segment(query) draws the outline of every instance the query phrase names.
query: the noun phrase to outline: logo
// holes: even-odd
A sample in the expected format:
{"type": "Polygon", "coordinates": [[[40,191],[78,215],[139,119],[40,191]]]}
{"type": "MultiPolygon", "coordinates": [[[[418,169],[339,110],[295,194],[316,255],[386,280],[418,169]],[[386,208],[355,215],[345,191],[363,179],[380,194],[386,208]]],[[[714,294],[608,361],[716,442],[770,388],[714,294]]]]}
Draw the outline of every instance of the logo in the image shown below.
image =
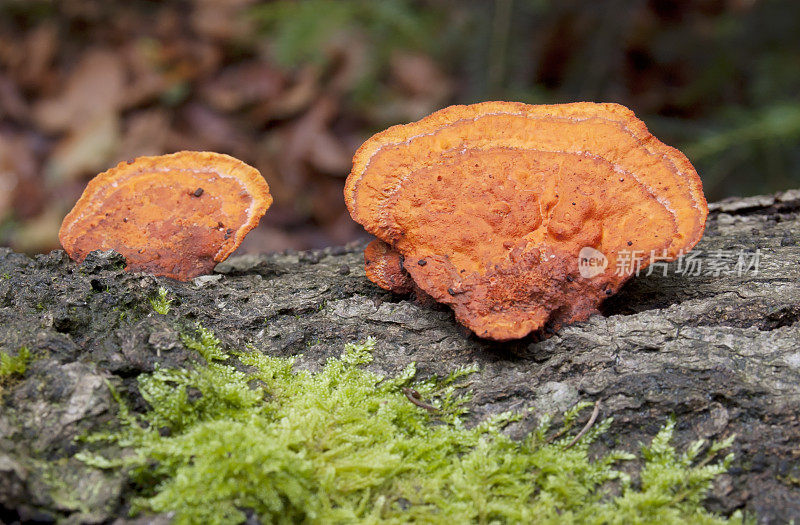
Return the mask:
{"type": "Polygon", "coordinates": [[[604,272],[608,265],[608,261],[605,255],[601,252],[591,247],[584,247],[579,251],[578,266],[580,274],[583,278],[591,278],[604,273],[604,272]]]}

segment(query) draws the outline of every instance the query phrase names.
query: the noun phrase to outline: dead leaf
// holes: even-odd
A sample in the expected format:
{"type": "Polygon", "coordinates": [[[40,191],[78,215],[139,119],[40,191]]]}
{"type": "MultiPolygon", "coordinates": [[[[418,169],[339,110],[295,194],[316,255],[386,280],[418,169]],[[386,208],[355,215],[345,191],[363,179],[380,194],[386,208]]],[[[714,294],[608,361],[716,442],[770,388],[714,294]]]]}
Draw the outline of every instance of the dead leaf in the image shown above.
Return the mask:
{"type": "Polygon", "coordinates": [[[185,149],[192,149],[214,151],[230,154],[238,158],[248,161],[252,155],[252,138],[242,131],[237,125],[233,118],[223,113],[217,112],[200,103],[192,103],[184,107],[177,118],[178,122],[175,127],[171,129],[166,144],[166,148],[171,151],[177,151],[185,149]]]}
{"type": "Polygon", "coordinates": [[[39,166],[35,152],[35,140],[31,135],[18,133],[0,131],[0,221],[13,213],[14,218],[26,219],[39,213],[45,203],[45,196],[41,185],[38,180],[39,166]]]}
{"type": "Polygon", "coordinates": [[[0,73],[0,117],[8,116],[18,121],[23,121],[27,117],[29,110],[28,106],[21,94],[16,83],[9,77],[0,73]]]}
{"type": "Polygon", "coordinates": [[[60,94],[53,98],[40,101],[34,108],[34,117],[37,124],[46,131],[53,132],[79,129],[87,121],[116,112],[122,101],[124,78],[124,72],[118,56],[110,50],[97,48],[87,52],[70,76],[60,94]]]}
{"type": "Polygon", "coordinates": [[[127,119],[124,132],[114,157],[115,162],[131,159],[142,156],[151,156],[160,155],[166,152],[165,147],[168,135],[169,125],[169,119],[165,111],[160,109],[153,109],[135,113],[127,119]]]}
{"type": "Polygon", "coordinates": [[[254,34],[254,27],[251,17],[246,16],[245,8],[254,4],[255,0],[195,0],[191,15],[192,28],[204,37],[226,41],[235,40],[248,40],[254,34]]]}
{"type": "Polygon", "coordinates": [[[398,51],[392,54],[390,67],[391,75],[401,89],[413,97],[435,98],[440,100],[448,96],[451,91],[451,86],[449,80],[433,60],[428,56],[421,54],[398,51]]]}
{"type": "Polygon", "coordinates": [[[152,39],[140,38],[125,44],[119,53],[124,60],[128,69],[129,77],[123,98],[123,109],[135,107],[155,100],[170,88],[170,83],[166,77],[161,61],[160,44],[152,39]]]}
{"type": "Polygon", "coordinates": [[[269,100],[275,97],[283,91],[285,83],[285,75],[264,61],[251,61],[227,67],[215,78],[204,85],[201,92],[204,98],[216,109],[222,111],[236,111],[247,105],[269,100]]]}
{"type": "Polygon", "coordinates": [[[57,206],[53,206],[46,209],[44,213],[20,225],[12,234],[11,247],[16,251],[26,253],[45,253],[60,247],[57,236],[57,233],[66,211],[57,206]]]}
{"type": "Polygon", "coordinates": [[[331,132],[327,129],[322,129],[313,137],[310,149],[308,159],[312,166],[324,173],[345,177],[351,167],[351,163],[353,151],[349,148],[331,132]]]}
{"type": "Polygon", "coordinates": [[[58,30],[54,23],[46,22],[34,28],[28,35],[24,45],[24,51],[21,55],[22,59],[18,77],[22,85],[29,88],[39,89],[48,83],[49,78],[53,76],[52,65],[58,46],[58,30]]]}
{"type": "Polygon", "coordinates": [[[110,112],[98,115],[92,120],[87,122],[83,127],[67,136],[58,143],[45,166],[45,173],[48,180],[51,184],[58,184],[87,175],[92,175],[104,170],[108,164],[119,142],[119,119],[116,113],[110,112]]]}
{"type": "Polygon", "coordinates": [[[272,98],[262,102],[252,113],[253,117],[259,121],[265,122],[271,120],[288,118],[304,110],[319,96],[321,89],[319,68],[312,66],[306,66],[299,71],[289,86],[272,98]]]}

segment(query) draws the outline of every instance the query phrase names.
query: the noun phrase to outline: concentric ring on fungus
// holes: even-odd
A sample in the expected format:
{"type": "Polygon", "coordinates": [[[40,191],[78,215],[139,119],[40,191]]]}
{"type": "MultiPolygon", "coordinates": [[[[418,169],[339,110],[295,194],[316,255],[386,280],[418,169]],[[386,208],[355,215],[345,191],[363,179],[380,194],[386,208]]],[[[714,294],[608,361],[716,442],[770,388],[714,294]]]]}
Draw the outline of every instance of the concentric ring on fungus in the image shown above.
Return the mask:
{"type": "Polygon", "coordinates": [[[122,163],[92,179],[73,209],[66,215],[59,232],[59,240],[71,258],[80,263],[90,251],[114,249],[126,257],[128,270],[185,280],[211,272],[216,264],[226,259],[241,243],[247,233],[255,227],[273,201],[267,183],[256,169],[235,158],[219,153],[182,151],[177,153],[152,157],[142,157],[122,163]]]}
{"type": "MultiPolygon", "coordinates": [[[[647,267],[653,254],[660,260],[673,260],[696,244],[704,231],[707,207],[699,177],[683,153],[656,140],[628,108],[614,104],[581,103],[535,106],[506,102],[490,102],[466,106],[451,106],[412,124],[391,127],[369,139],[356,153],[344,193],[351,216],[387,245],[384,257],[402,261],[404,269],[422,291],[453,308],[457,320],[482,337],[498,340],[516,339],[548,325],[554,328],[589,317],[604,299],[616,292],[636,270],[647,267]],[[590,277],[582,276],[578,266],[579,252],[589,247],[606,257],[606,270],[590,277]],[[625,257],[642,259],[626,266],[625,257]]],[[[402,278],[368,275],[375,283],[402,293],[410,287],[402,278]],[[391,282],[403,283],[403,287],[392,287],[391,282]]],[[[372,275],[381,267],[395,267],[373,263],[372,275]]]]}

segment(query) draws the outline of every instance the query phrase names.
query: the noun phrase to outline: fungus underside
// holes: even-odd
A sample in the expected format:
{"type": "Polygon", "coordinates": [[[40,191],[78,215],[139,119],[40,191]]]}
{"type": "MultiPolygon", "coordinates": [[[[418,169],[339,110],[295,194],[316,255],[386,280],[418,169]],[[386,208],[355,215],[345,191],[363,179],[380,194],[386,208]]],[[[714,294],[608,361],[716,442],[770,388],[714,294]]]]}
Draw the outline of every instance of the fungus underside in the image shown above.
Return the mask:
{"type": "Polygon", "coordinates": [[[517,523],[631,523],[635,522],[710,523],[742,522],[740,514],[728,519],[709,513],[701,503],[715,476],[725,471],[732,455],[716,461],[717,454],[730,445],[731,440],[706,446],[700,441],[679,454],[669,443],[675,423],[670,421],[641,452],[642,466],[632,479],[619,469],[620,464],[637,456],[624,451],[613,451],[597,458],[588,448],[612,423],[608,419],[592,427],[575,445],[567,448],[577,430],[579,413],[591,404],[582,402],[565,415],[566,432],[556,433],[545,418],[528,437],[518,442],[506,436],[501,429],[522,414],[503,413],[468,429],[463,422],[467,397],[458,382],[477,369],[459,369],[445,378],[415,381],[413,364],[396,377],[384,378],[362,367],[370,362],[375,341],[347,345],[341,357],[329,359],[319,372],[293,369],[293,358],[270,357],[255,351],[236,352],[223,349],[213,334],[199,327],[199,334],[183,338],[186,345],[202,354],[204,363],[191,369],[159,369],[138,379],[139,391],[150,407],[142,414],[132,412],[121,395],[113,391],[119,405],[118,429],[84,438],[105,452],[81,452],[80,459],[99,468],[126,468],[139,493],[131,512],[174,512],[176,523],[242,523],[253,513],[264,523],[517,523]],[[410,389],[438,410],[430,411],[411,403],[403,391],[410,389]],[[127,452],[113,454],[116,444],[127,452]]]}

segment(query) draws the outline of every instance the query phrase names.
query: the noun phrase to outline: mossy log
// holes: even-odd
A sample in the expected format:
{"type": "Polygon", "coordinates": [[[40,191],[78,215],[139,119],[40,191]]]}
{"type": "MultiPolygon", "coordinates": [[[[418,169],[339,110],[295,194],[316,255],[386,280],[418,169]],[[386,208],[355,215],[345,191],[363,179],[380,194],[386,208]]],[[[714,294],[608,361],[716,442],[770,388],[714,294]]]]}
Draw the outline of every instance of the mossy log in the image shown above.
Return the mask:
{"type": "MultiPolygon", "coordinates": [[[[687,260],[636,278],[605,304],[603,313],[544,338],[539,336],[504,344],[482,341],[458,325],[447,308],[426,306],[377,288],[365,278],[361,244],[310,252],[235,257],[217,267],[216,273],[187,283],[123,272],[124,261],[119,254],[94,252],[79,266],[58,251],[32,258],[4,249],[0,252],[0,351],[14,357],[24,347],[31,353],[27,369],[0,378],[0,523],[20,520],[100,522],[126,519],[131,489],[122,473],[92,469],[73,457],[82,445],[74,438],[102,428],[116,417],[116,405],[108,385],[113,385],[141,410],[145,401],[136,395],[136,376],[160,367],[186,367],[194,357],[180,337],[199,322],[232,348],[252,348],[274,356],[303,355],[296,366],[318,368],[328,357],[340,354],[345,343],[375,338],[375,358],[369,369],[395,375],[413,360],[420,376],[444,375],[458,367],[477,364],[481,370],[471,378],[470,417],[474,422],[497,412],[534,408],[534,413],[506,429],[515,436],[526,435],[541,414],[560,414],[579,400],[600,401],[600,418],[615,418],[600,447],[618,447],[633,451],[652,438],[670,417],[675,416],[678,446],[700,438],[720,440],[735,434],[733,467],[717,480],[706,506],[725,515],[741,508],[764,523],[783,523],[800,515],[800,189],[772,196],[728,200],[712,205],[706,233],[689,265],[687,260]],[[155,312],[151,300],[171,299],[165,315],[155,312]]],[[[146,517],[146,522],[168,522],[167,516],[146,517]]]]}

